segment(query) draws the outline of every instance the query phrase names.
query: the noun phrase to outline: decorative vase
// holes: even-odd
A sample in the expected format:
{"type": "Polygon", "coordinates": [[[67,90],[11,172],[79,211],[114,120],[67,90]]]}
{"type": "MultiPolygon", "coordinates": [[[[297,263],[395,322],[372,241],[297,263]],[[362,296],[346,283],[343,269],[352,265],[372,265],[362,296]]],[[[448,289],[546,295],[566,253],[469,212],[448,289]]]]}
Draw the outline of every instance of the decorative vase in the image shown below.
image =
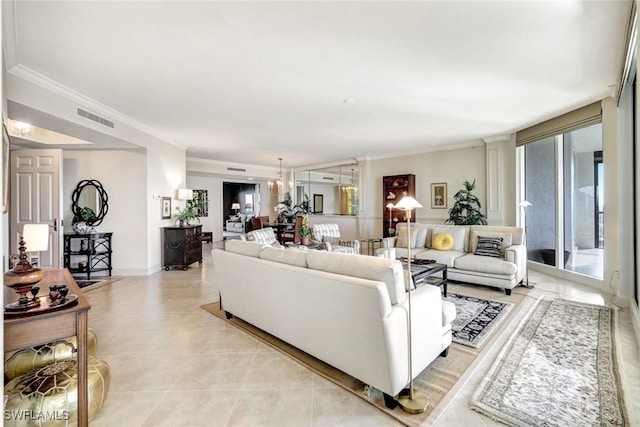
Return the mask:
{"type": "Polygon", "coordinates": [[[76,234],[87,234],[90,232],[91,228],[86,222],[82,221],[73,224],[72,227],[76,234]]]}

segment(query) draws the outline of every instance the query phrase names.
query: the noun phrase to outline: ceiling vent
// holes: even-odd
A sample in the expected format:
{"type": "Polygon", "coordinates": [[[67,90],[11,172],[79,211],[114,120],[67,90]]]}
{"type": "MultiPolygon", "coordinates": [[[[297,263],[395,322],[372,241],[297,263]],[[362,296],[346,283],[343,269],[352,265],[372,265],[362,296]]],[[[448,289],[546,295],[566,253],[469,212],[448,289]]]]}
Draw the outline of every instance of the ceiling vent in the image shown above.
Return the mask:
{"type": "Polygon", "coordinates": [[[113,122],[109,120],[98,116],[94,114],[84,110],[80,108],[77,108],[77,114],[88,119],[96,122],[105,126],[112,128],[114,128],[114,122],[113,122]]]}
{"type": "Polygon", "coordinates": [[[246,169],[242,168],[227,167],[228,172],[229,171],[238,172],[246,172],[246,169]]]}

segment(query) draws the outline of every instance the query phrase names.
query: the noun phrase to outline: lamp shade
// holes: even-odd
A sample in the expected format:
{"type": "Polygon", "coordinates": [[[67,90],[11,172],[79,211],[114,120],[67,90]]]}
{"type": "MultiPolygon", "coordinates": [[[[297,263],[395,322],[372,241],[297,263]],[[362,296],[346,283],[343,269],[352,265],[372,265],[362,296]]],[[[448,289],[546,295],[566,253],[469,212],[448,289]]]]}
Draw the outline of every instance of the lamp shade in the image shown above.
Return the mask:
{"type": "Polygon", "coordinates": [[[410,196],[404,196],[395,206],[395,208],[398,209],[408,211],[417,208],[422,208],[423,206],[414,198],[410,196]]]}
{"type": "Polygon", "coordinates": [[[231,209],[240,209],[240,204],[238,203],[233,203],[231,209]]]}
{"type": "Polygon", "coordinates": [[[33,252],[45,251],[48,249],[49,235],[49,224],[25,224],[23,228],[23,239],[26,243],[26,247],[28,251],[33,252]]]}
{"type": "Polygon", "coordinates": [[[191,189],[179,189],[178,192],[178,199],[181,200],[192,200],[193,198],[193,190],[191,189]]]}
{"type": "Polygon", "coordinates": [[[386,208],[391,209],[395,207],[396,206],[392,203],[388,203],[386,206],[386,208]]]}

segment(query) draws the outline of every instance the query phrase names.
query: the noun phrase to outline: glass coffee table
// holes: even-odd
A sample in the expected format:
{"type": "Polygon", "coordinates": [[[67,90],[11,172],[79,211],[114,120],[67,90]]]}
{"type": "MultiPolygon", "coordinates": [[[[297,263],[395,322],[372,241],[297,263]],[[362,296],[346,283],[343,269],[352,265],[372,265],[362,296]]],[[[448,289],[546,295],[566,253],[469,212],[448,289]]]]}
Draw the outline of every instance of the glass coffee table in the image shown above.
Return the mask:
{"type": "MultiPolygon", "coordinates": [[[[442,286],[444,296],[447,297],[447,287],[448,283],[447,274],[447,265],[430,260],[411,260],[411,275],[416,288],[426,284],[436,286],[442,286]]],[[[401,261],[405,270],[409,267],[406,258],[402,258],[401,261]]]]}

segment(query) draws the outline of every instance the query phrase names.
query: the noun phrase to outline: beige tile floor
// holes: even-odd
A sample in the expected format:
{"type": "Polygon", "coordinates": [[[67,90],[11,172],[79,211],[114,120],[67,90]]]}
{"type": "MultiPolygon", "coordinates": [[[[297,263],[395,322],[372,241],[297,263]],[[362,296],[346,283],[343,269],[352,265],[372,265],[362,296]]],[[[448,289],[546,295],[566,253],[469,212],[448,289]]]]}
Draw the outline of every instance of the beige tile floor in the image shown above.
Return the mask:
{"type": "MultiPolygon", "coordinates": [[[[84,289],[92,307],[89,314],[89,325],[96,330],[99,341],[98,355],[110,364],[112,375],[108,399],[100,412],[90,423],[92,427],[163,426],[398,426],[397,422],[368,404],[201,309],[200,305],[218,300],[217,287],[211,278],[212,268],[209,244],[203,244],[204,262],[201,266],[195,264],[187,271],[175,270],[142,277],[126,277],[107,285],[84,289]]],[[[526,311],[524,307],[495,333],[474,366],[459,384],[454,396],[436,409],[425,425],[448,426],[496,426],[500,424],[469,409],[467,402],[504,342],[526,311]]],[[[609,303],[609,296],[579,285],[531,272],[530,281],[539,283],[522,304],[530,304],[542,294],[598,304],[609,303]]],[[[620,331],[626,394],[637,407],[640,393],[640,361],[628,310],[620,314],[620,331]]],[[[503,294],[494,289],[452,285],[450,291],[463,290],[498,300],[503,294]]]]}

